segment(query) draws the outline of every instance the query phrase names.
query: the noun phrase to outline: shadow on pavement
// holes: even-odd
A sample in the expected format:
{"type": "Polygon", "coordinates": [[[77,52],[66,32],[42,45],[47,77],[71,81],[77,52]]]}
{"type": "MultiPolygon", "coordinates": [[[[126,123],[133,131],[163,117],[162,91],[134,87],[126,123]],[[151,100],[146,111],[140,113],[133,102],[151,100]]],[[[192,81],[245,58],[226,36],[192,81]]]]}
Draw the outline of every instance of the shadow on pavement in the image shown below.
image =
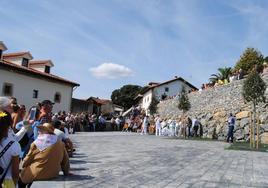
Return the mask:
{"type": "Polygon", "coordinates": [[[70,162],[71,166],[73,164],[81,164],[94,163],[102,163],[99,161],[89,161],[81,160],[77,160],[71,159],[70,162]]]}
{"type": "Polygon", "coordinates": [[[87,180],[91,180],[95,178],[89,175],[81,175],[73,174],[75,175],[65,176],[61,175],[57,178],[52,180],[55,181],[76,181],[87,180]]]}

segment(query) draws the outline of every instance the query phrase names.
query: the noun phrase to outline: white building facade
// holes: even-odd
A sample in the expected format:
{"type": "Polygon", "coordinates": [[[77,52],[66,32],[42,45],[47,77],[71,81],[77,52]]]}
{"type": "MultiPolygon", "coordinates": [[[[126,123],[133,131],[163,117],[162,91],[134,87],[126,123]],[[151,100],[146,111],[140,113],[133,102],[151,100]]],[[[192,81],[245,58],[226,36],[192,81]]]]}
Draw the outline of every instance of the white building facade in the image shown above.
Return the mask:
{"type": "MultiPolygon", "coordinates": [[[[54,65],[50,60],[38,61],[29,61],[33,59],[29,52],[21,52],[17,53],[3,54],[3,47],[2,49],[0,63],[0,95],[3,96],[13,97],[17,98],[18,104],[24,104],[28,110],[32,106],[37,105],[35,104],[44,100],[50,100],[55,103],[53,108],[53,112],[64,111],[69,112],[71,108],[71,104],[73,92],[73,89],[80,85],[78,84],[64,79],[54,75],[50,74],[50,70],[54,65]]],[[[0,51],[1,49],[1,42],[0,44],[0,51]]]]}
{"type": "Polygon", "coordinates": [[[165,100],[165,99],[175,97],[181,93],[183,86],[185,90],[188,93],[194,90],[197,90],[197,88],[182,78],[180,77],[175,77],[177,78],[158,84],[150,85],[146,91],[141,95],[140,96],[140,105],[142,109],[147,113],[145,114],[149,114],[149,107],[152,101],[152,98],[155,97],[158,101],[165,100]]]}

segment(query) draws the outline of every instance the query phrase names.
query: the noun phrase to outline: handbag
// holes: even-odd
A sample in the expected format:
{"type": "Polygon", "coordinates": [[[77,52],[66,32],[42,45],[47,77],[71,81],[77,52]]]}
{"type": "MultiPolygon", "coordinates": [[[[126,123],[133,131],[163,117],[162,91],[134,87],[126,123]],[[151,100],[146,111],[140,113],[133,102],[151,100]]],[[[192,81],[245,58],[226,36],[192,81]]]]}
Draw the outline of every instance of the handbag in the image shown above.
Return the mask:
{"type": "MultiPolygon", "coordinates": [[[[3,170],[3,169],[4,168],[0,167],[2,170],[0,170],[1,173],[2,171],[1,175],[3,173],[2,177],[0,181],[0,188],[2,188],[2,184],[4,180],[9,168],[11,165],[11,161],[10,161],[8,166],[6,170],[5,171],[4,173],[3,170]]],[[[0,154],[0,158],[7,152],[5,151],[9,151],[8,150],[14,142],[15,141],[10,141],[1,152],[0,154]]]]}

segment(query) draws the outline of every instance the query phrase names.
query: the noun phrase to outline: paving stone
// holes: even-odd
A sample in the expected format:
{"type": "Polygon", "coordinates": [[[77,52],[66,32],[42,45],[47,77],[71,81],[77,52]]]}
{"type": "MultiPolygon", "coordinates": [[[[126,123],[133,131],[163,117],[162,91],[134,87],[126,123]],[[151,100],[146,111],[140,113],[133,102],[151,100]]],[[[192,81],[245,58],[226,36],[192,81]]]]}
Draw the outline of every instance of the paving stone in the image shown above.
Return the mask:
{"type": "Polygon", "coordinates": [[[239,187],[268,187],[267,175],[268,169],[268,154],[257,152],[235,151],[223,150],[227,143],[219,142],[210,142],[169,139],[165,137],[143,136],[133,133],[109,132],[99,132],[95,133],[78,133],[71,136],[77,149],[71,161],[71,171],[76,175],[68,177],[61,176],[55,180],[34,182],[32,188],[46,188],[51,187],[55,188],[106,187],[112,188],[139,187],[149,188],[176,187],[239,187]]]}

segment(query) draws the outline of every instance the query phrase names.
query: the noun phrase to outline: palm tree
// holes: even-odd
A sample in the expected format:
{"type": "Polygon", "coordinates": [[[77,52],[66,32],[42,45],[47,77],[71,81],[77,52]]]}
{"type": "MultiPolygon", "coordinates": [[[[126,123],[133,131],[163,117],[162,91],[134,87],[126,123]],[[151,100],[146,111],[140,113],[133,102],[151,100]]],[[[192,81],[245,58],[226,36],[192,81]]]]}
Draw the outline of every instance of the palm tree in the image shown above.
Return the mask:
{"type": "Polygon", "coordinates": [[[227,79],[229,82],[229,76],[230,76],[232,72],[232,68],[230,67],[225,67],[221,68],[218,68],[218,73],[216,74],[212,74],[210,78],[209,77],[210,82],[215,83],[219,80],[223,80],[227,79]]]}

